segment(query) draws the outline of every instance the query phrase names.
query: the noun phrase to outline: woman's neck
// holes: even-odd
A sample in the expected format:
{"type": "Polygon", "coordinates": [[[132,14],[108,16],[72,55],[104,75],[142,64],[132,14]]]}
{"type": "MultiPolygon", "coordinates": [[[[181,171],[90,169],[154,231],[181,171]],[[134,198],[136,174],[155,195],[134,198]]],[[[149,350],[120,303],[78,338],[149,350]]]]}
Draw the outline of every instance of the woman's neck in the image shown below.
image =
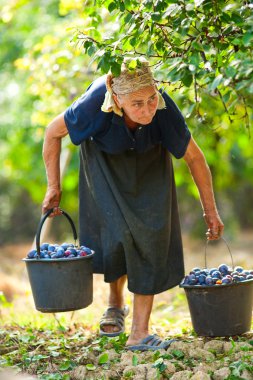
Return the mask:
{"type": "Polygon", "coordinates": [[[138,123],[137,123],[133,121],[124,113],[124,118],[126,125],[129,129],[136,129],[138,127],[138,123]]]}

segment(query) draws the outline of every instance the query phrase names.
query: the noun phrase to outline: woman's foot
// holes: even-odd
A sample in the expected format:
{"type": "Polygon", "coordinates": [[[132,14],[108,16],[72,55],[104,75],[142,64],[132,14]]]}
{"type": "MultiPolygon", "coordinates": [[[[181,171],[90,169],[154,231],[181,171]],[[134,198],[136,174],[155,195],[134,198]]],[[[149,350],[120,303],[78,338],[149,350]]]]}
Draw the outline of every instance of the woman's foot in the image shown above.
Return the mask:
{"type": "Polygon", "coordinates": [[[142,339],[138,342],[136,342],[133,344],[126,344],[126,348],[127,350],[136,351],[146,351],[151,350],[153,351],[162,349],[167,350],[170,345],[176,339],[167,340],[163,340],[156,335],[147,335],[146,337],[142,339]]]}
{"type": "Polygon", "coordinates": [[[125,319],[128,314],[129,314],[129,309],[126,305],[123,309],[114,307],[109,307],[103,315],[100,321],[100,330],[99,335],[102,336],[114,337],[117,336],[125,331],[125,319]]]}

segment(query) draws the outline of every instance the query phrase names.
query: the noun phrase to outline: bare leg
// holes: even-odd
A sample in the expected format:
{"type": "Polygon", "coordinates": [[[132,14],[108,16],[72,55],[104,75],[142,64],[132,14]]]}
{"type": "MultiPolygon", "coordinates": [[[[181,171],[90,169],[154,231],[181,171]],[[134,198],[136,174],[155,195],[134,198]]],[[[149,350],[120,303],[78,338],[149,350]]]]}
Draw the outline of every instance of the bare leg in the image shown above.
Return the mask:
{"type": "Polygon", "coordinates": [[[113,307],[122,308],[124,307],[124,296],[123,294],[124,290],[124,286],[127,278],[126,274],[115,281],[111,283],[110,284],[109,303],[109,307],[113,307]]]}
{"type": "MultiPolygon", "coordinates": [[[[110,288],[108,307],[114,307],[122,309],[124,308],[124,294],[123,296],[124,290],[124,286],[127,278],[126,274],[115,281],[109,284],[110,288]]],[[[112,332],[116,332],[120,330],[117,326],[113,326],[109,325],[108,326],[104,325],[103,327],[103,331],[111,333],[112,332]]]]}
{"type": "Polygon", "coordinates": [[[154,295],[144,295],[134,294],[133,316],[131,332],[126,345],[132,345],[137,344],[144,338],[149,334],[149,321],[153,305],[154,295]]]}

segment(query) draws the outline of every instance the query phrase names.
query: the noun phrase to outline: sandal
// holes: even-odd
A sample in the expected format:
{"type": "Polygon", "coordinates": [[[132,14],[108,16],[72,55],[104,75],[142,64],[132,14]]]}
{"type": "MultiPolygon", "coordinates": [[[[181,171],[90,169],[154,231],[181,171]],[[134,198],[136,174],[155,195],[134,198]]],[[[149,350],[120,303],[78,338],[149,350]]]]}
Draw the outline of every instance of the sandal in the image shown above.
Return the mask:
{"type": "Polygon", "coordinates": [[[167,350],[171,343],[175,341],[176,341],[176,339],[166,340],[162,341],[157,335],[149,335],[146,337],[138,344],[130,346],[126,346],[127,351],[128,350],[135,351],[144,351],[151,350],[153,351],[162,349],[167,350]]]}
{"type": "Polygon", "coordinates": [[[102,317],[100,321],[100,329],[99,336],[115,337],[119,335],[125,331],[125,318],[129,313],[129,307],[124,305],[124,309],[122,309],[114,307],[109,307],[105,312],[102,317]],[[103,330],[103,327],[108,325],[118,327],[119,330],[114,332],[107,332],[103,330]]]}

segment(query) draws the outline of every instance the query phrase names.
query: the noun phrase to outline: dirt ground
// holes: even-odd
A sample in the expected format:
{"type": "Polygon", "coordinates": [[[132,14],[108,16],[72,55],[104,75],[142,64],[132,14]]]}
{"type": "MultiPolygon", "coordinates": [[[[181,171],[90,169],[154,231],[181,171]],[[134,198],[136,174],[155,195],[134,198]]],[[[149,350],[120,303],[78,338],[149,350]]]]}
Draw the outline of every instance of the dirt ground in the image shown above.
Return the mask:
{"type": "MultiPolygon", "coordinates": [[[[22,260],[31,248],[31,243],[19,245],[9,245],[1,248],[0,289],[5,295],[7,299],[13,302],[14,308],[20,312],[35,311],[34,303],[26,270],[25,264],[22,260]]],[[[163,320],[163,327],[166,331],[170,329],[169,323],[173,322],[173,329],[177,330],[178,325],[182,326],[182,319],[184,319],[186,324],[191,325],[190,316],[183,289],[177,287],[160,294],[155,297],[153,312],[153,320],[163,320]]],[[[92,322],[96,326],[107,305],[108,285],[104,283],[102,275],[94,275],[93,303],[87,308],[76,312],[79,317],[86,323],[92,322]]],[[[232,254],[235,265],[241,265],[248,269],[253,268],[253,233],[250,231],[242,234],[232,241],[227,241],[232,254]]],[[[205,267],[205,240],[201,241],[193,240],[186,236],[183,236],[185,264],[186,274],[195,266],[205,267]]],[[[207,247],[207,267],[213,267],[223,263],[231,264],[229,252],[225,243],[221,240],[218,242],[210,242],[207,247]]],[[[126,301],[131,310],[132,296],[126,289],[125,293],[126,301]]],[[[129,318],[127,318],[126,327],[129,331],[131,320],[131,313],[129,318]]]]}

